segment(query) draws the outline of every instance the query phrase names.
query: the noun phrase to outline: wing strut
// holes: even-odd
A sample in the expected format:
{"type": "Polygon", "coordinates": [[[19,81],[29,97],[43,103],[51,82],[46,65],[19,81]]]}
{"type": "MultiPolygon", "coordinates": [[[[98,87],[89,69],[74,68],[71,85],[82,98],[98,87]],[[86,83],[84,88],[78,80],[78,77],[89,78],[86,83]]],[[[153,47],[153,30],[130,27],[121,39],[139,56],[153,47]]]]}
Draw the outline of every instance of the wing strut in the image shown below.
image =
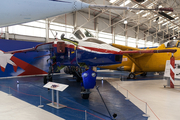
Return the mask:
{"type": "Polygon", "coordinates": [[[139,68],[142,72],[142,69],[139,65],[135,60],[134,58],[133,58],[128,54],[125,55],[139,68]]]}

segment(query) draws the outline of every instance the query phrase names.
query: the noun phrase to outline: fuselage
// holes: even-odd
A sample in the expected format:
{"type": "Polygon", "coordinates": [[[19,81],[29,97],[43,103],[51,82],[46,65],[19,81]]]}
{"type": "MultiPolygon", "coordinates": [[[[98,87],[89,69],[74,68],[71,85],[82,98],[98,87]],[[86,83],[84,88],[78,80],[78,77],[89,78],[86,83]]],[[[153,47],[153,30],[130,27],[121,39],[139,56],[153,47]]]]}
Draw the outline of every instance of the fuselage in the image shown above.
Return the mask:
{"type": "Polygon", "coordinates": [[[93,41],[87,41],[91,39],[91,38],[86,39],[88,40],[78,41],[78,46],[68,42],[65,42],[65,52],[63,53],[58,53],[57,50],[58,45],[55,45],[54,52],[55,57],[56,55],[56,62],[60,63],[62,65],[68,66],[79,65],[95,66],[108,65],[114,64],[121,63],[122,59],[122,54],[119,52],[122,51],[112,46],[105,43],[101,44],[92,42],[93,41]]]}
{"type": "Polygon", "coordinates": [[[19,24],[23,23],[37,20],[44,19],[55,16],[71,12],[79,10],[84,8],[88,8],[89,6],[89,4],[84,3],[78,0],[3,0],[5,1],[1,1],[0,14],[0,15],[2,19],[0,21],[0,27],[2,27],[19,24]]]}
{"type": "MultiPolygon", "coordinates": [[[[135,72],[161,72],[165,70],[166,62],[168,60],[170,60],[170,58],[172,55],[172,53],[154,53],[150,55],[145,55],[141,57],[135,59],[137,63],[141,68],[140,70],[136,65],[135,69],[135,72]]],[[[108,66],[104,66],[101,68],[116,70],[118,70],[131,71],[131,70],[133,63],[128,57],[124,55],[122,61],[122,63],[120,64],[112,65],[108,66]]],[[[163,44],[157,48],[152,48],[152,50],[165,49],[177,49],[177,50],[174,54],[174,56],[176,60],[180,60],[180,46],[178,46],[179,41],[177,44],[176,42],[176,46],[172,47],[166,47],[165,44],[163,44]]]]}

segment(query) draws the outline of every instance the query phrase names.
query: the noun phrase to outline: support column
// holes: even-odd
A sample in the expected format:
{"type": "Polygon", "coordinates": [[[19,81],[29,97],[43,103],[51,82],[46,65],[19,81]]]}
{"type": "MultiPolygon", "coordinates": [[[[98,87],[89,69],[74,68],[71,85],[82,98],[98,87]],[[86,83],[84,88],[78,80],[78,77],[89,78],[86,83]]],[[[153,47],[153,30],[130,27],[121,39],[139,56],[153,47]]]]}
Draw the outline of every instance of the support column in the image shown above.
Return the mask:
{"type": "Polygon", "coordinates": [[[125,38],[125,46],[127,46],[128,45],[127,40],[128,36],[127,38],[127,24],[123,25],[125,26],[125,34],[124,32],[125,38]]]}
{"type": "Polygon", "coordinates": [[[77,28],[77,13],[76,10],[73,14],[73,22],[74,30],[78,29],[77,28]]]}
{"type": "Polygon", "coordinates": [[[9,28],[7,27],[5,27],[5,39],[9,40],[9,28]]]}
{"type": "MultiPolygon", "coordinates": [[[[111,27],[112,37],[112,43],[115,43],[115,27],[113,26],[111,27]]],[[[111,23],[113,24],[113,20],[111,23]]]]}
{"type": "Polygon", "coordinates": [[[46,34],[46,40],[45,41],[46,43],[49,42],[49,34],[50,24],[49,19],[46,19],[45,22],[46,34]]]}
{"type": "Polygon", "coordinates": [[[139,30],[139,26],[135,28],[136,30],[135,36],[136,40],[136,48],[138,48],[138,38],[139,30]]]}
{"type": "Polygon", "coordinates": [[[97,16],[94,20],[94,29],[96,32],[96,39],[100,38],[98,37],[99,33],[98,24],[98,18],[97,16]]]}

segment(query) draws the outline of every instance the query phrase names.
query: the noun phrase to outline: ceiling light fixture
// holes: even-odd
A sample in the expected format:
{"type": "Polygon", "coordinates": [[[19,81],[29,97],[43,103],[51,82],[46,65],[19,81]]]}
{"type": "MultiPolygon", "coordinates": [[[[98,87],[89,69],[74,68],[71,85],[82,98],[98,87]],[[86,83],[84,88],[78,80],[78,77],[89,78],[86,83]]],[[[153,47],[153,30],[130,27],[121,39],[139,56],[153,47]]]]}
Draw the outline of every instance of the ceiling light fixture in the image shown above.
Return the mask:
{"type": "Polygon", "coordinates": [[[124,24],[127,24],[128,23],[127,20],[124,20],[124,24]]]}

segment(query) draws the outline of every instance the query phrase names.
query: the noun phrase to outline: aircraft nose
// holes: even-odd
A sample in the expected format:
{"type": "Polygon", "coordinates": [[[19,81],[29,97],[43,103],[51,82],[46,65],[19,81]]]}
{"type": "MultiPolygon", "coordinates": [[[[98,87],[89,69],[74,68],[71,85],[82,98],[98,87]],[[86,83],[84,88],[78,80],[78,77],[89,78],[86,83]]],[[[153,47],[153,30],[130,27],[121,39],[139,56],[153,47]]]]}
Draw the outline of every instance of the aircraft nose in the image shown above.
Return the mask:
{"type": "Polygon", "coordinates": [[[74,11],[80,10],[86,8],[90,7],[89,6],[89,4],[87,3],[82,2],[77,0],[77,1],[74,2],[74,7],[73,5],[74,11]]]}

